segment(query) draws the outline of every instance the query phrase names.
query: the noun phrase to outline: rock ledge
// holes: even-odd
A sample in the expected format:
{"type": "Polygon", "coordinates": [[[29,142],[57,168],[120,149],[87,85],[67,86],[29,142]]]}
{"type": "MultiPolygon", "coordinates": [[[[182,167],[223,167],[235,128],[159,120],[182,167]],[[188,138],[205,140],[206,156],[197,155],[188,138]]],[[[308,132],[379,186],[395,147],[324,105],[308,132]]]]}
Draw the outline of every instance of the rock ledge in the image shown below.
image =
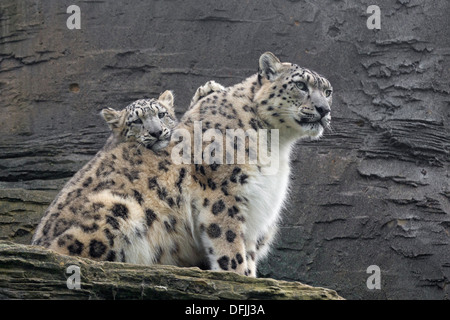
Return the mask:
{"type": "Polygon", "coordinates": [[[180,268],[172,266],[145,266],[111,262],[98,262],[83,258],[66,256],[41,247],[17,244],[12,242],[0,241],[0,299],[160,299],[282,299],[317,300],[343,300],[335,291],[294,282],[279,281],[272,279],[256,279],[242,276],[229,272],[218,272],[204,271],[197,268],[180,268]],[[72,265],[79,266],[81,289],[68,289],[67,283],[73,272],[66,273],[67,268],[72,265]]]}

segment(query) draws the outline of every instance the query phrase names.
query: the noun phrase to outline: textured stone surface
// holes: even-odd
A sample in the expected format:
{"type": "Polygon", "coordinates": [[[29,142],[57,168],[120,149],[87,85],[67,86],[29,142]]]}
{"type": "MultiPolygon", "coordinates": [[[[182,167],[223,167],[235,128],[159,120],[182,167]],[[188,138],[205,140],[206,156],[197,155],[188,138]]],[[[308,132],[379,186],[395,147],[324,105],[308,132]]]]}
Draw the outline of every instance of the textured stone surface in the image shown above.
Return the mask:
{"type": "Polygon", "coordinates": [[[154,300],[179,299],[204,299],[213,300],[222,299],[245,300],[251,299],[290,300],[343,300],[334,290],[308,286],[297,282],[278,281],[271,279],[257,279],[238,275],[231,272],[217,272],[203,271],[197,268],[180,268],[172,266],[141,266],[122,263],[100,262],[95,262],[89,259],[65,256],[44,248],[27,245],[22,245],[10,242],[0,241],[0,299],[150,299],[154,300]],[[76,265],[79,269],[80,290],[68,289],[67,283],[73,284],[73,278],[67,279],[75,273],[70,267],[76,265]]]}
{"type": "Polygon", "coordinates": [[[0,239],[29,243],[34,226],[63,183],[87,161],[106,140],[107,129],[98,115],[103,107],[121,108],[136,98],[153,97],[168,88],[175,91],[179,116],[184,112],[196,88],[211,78],[225,85],[233,84],[256,72],[258,56],[265,51],[272,51],[284,61],[295,62],[325,75],[334,85],[333,131],[318,142],[300,142],[293,159],[294,171],[291,198],[284,213],[283,226],[274,250],[259,270],[261,275],[331,288],[348,299],[448,298],[450,273],[450,176],[449,169],[450,137],[450,79],[449,72],[450,38],[450,3],[446,0],[424,2],[418,0],[376,1],[381,10],[381,31],[368,30],[366,9],[373,1],[221,1],[86,1],[77,3],[81,8],[81,30],[67,30],[66,3],[59,1],[3,0],[0,6],[0,239]],[[366,268],[371,265],[379,265],[382,278],[382,290],[368,290],[366,268]]]}

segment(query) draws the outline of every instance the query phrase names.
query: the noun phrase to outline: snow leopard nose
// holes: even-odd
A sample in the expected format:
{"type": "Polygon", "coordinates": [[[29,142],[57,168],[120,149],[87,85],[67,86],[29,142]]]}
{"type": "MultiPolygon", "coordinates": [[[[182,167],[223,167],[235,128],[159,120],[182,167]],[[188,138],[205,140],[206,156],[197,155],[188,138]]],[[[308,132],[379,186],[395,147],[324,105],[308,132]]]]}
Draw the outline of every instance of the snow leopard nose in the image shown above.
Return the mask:
{"type": "Polygon", "coordinates": [[[152,137],[159,138],[162,134],[162,130],[155,130],[157,131],[149,132],[149,133],[152,137]]]}
{"type": "Polygon", "coordinates": [[[326,116],[331,111],[329,107],[321,106],[317,106],[315,107],[317,111],[321,117],[322,118],[326,116]]]}

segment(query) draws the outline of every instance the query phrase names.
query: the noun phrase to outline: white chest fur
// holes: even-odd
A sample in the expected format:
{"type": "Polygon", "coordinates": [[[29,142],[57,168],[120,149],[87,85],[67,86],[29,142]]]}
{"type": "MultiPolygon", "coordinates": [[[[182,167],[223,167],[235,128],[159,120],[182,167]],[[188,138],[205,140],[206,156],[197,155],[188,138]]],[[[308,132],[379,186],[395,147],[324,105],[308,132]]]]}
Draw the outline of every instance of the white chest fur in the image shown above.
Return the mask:
{"type": "Polygon", "coordinates": [[[266,175],[258,172],[249,179],[249,183],[245,192],[248,199],[248,211],[246,217],[245,230],[246,238],[255,241],[277,223],[286,198],[288,194],[289,178],[290,173],[289,158],[289,149],[282,153],[280,151],[278,172],[277,170],[276,174],[266,175]]]}

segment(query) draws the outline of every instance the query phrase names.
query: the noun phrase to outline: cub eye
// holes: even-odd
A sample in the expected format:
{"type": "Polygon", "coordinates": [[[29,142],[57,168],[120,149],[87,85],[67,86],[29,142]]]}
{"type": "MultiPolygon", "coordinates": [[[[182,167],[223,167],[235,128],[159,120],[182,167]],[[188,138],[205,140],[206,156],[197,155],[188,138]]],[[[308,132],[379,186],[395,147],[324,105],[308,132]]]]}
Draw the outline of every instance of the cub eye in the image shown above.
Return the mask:
{"type": "Polygon", "coordinates": [[[139,118],[135,120],[131,123],[136,124],[142,124],[143,123],[141,119],[139,118]]]}
{"type": "Polygon", "coordinates": [[[303,82],[296,82],[296,86],[301,90],[304,91],[308,91],[307,85],[303,82]]]}
{"type": "Polygon", "coordinates": [[[326,97],[330,97],[332,93],[332,90],[325,90],[325,95],[326,97]]]}
{"type": "Polygon", "coordinates": [[[166,112],[162,112],[158,114],[158,117],[161,119],[165,117],[167,113],[166,112]]]}

